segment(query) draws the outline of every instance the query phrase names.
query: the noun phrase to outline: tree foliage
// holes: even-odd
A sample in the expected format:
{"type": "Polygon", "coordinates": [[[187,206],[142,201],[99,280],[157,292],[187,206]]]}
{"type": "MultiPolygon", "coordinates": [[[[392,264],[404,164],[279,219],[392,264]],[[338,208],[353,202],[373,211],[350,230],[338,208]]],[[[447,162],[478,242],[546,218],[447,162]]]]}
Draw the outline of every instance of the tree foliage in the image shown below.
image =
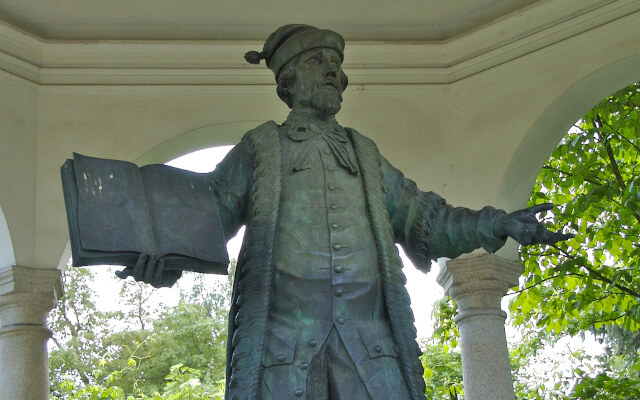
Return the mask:
{"type": "MultiPolygon", "coordinates": [[[[636,83],[615,93],[597,105],[575,124],[563,138],[542,169],[536,181],[529,205],[552,202],[559,207],[545,216],[546,224],[552,229],[576,233],[575,238],[552,246],[521,247],[521,260],[525,268],[524,281],[511,302],[511,320],[521,331],[524,339],[510,350],[517,398],[530,399],[640,399],[640,235],[640,84],[636,83]],[[580,349],[567,350],[553,359],[543,355],[543,350],[563,338],[593,335],[606,347],[603,355],[593,358],[580,349]]],[[[452,329],[456,307],[452,301],[443,300],[435,306],[435,338],[444,348],[457,345],[457,332],[452,329]]]]}
{"type": "Polygon", "coordinates": [[[208,397],[198,397],[194,394],[193,399],[221,397],[224,385],[227,315],[230,286],[226,284],[210,285],[200,276],[195,277],[193,286],[181,292],[179,303],[172,308],[149,300],[156,289],[131,281],[123,281],[116,312],[102,312],[96,304],[94,274],[89,269],[70,269],[64,273],[66,293],[50,316],[54,342],[50,357],[51,385],[52,398],[69,400],[98,398],[121,399],[174,399],[190,397],[170,397],[182,390],[192,390],[208,397]]]}
{"type": "Polygon", "coordinates": [[[575,238],[553,246],[534,246],[521,249],[521,258],[524,265],[526,280],[512,303],[511,309],[515,324],[535,332],[549,343],[564,335],[574,335],[592,332],[606,345],[608,355],[601,360],[599,373],[594,376],[574,370],[576,385],[562,388],[569,398],[637,398],[640,387],[638,344],[640,338],[636,332],[640,326],[640,97],[640,85],[636,83],[614,94],[597,105],[576,123],[554,151],[538,176],[529,204],[554,202],[561,212],[546,216],[547,223],[558,230],[567,229],[577,234],[575,238]]]}

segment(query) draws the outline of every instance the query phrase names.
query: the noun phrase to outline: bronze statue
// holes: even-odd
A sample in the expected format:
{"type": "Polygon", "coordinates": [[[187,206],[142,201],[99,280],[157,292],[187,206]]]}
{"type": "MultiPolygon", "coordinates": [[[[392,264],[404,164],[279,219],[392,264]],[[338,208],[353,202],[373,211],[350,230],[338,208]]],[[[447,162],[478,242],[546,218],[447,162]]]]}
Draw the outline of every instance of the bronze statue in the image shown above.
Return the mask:
{"type": "MultiPolygon", "coordinates": [[[[242,224],[248,227],[237,265],[230,316],[226,399],[243,400],[327,399],[424,400],[423,370],[401,262],[394,244],[400,243],[417,268],[427,273],[437,257],[454,257],[481,247],[490,252],[498,250],[510,236],[522,244],[553,243],[571,236],[548,231],[534,216],[553,207],[549,203],[510,213],[490,207],[477,211],[449,206],[437,193],[421,191],[381,155],[374,143],[356,130],[339,125],[336,118],[348,80],[341,68],[345,40],[337,33],[305,25],[285,25],[268,37],[262,52],[247,52],[246,60],[257,65],[263,58],[276,77],[278,95],[292,110],[282,125],[270,121],[248,132],[208,178],[217,206],[224,241],[233,236],[242,224]]],[[[171,286],[180,276],[181,270],[165,268],[165,263],[153,254],[145,254],[118,274],[158,286],[171,286]]]]}

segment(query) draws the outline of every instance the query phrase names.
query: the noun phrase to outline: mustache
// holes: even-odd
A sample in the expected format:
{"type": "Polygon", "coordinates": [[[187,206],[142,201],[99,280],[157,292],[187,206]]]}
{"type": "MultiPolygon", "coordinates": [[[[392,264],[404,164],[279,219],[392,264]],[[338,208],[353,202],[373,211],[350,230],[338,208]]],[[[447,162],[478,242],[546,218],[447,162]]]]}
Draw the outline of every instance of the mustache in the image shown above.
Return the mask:
{"type": "Polygon", "coordinates": [[[335,81],[330,83],[329,84],[329,81],[321,82],[315,84],[312,90],[312,95],[321,95],[319,96],[335,95],[340,102],[343,102],[342,92],[335,81]]]}

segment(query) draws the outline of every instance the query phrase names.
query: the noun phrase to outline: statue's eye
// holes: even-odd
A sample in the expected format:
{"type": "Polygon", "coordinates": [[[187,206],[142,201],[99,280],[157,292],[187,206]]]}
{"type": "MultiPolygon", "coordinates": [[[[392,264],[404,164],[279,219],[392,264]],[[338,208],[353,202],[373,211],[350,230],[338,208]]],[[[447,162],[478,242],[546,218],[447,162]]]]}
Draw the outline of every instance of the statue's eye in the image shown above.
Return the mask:
{"type": "Polygon", "coordinates": [[[306,64],[318,64],[319,62],[319,58],[314,56],[313,56],[306,59],[306,64]]]}

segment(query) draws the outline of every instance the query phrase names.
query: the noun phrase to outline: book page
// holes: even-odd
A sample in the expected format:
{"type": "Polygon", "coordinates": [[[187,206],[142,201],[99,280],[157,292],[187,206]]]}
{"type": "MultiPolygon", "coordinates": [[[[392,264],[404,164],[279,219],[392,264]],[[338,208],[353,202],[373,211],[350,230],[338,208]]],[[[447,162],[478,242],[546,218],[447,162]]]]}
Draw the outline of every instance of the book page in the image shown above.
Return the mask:
{"type": "Polygon", "coordinates": [[[144,186],[141,179],[139,169],[135,164],[129,162],[88,157],[73,153],[78,193],[78,216],[80,241],[84,249],[112,252],[133,252],[149,254],[156,254],[152,224],[144,192],[144,186]]]}
{"type": "Polygon", "coordinates": [[[226,249],[226,239],[223,232],[217,205],[208,174],[202,174],[162,165],[148,165],[140,168],[151,215],[154,221],[156,242],[159,249],[159,256],[170,254],[183,256],[211,263],[213,270],[208,272],[224,273],[229,261],[226,249]],[[214,264],[220,264],[217,268],[214,264]]]}

